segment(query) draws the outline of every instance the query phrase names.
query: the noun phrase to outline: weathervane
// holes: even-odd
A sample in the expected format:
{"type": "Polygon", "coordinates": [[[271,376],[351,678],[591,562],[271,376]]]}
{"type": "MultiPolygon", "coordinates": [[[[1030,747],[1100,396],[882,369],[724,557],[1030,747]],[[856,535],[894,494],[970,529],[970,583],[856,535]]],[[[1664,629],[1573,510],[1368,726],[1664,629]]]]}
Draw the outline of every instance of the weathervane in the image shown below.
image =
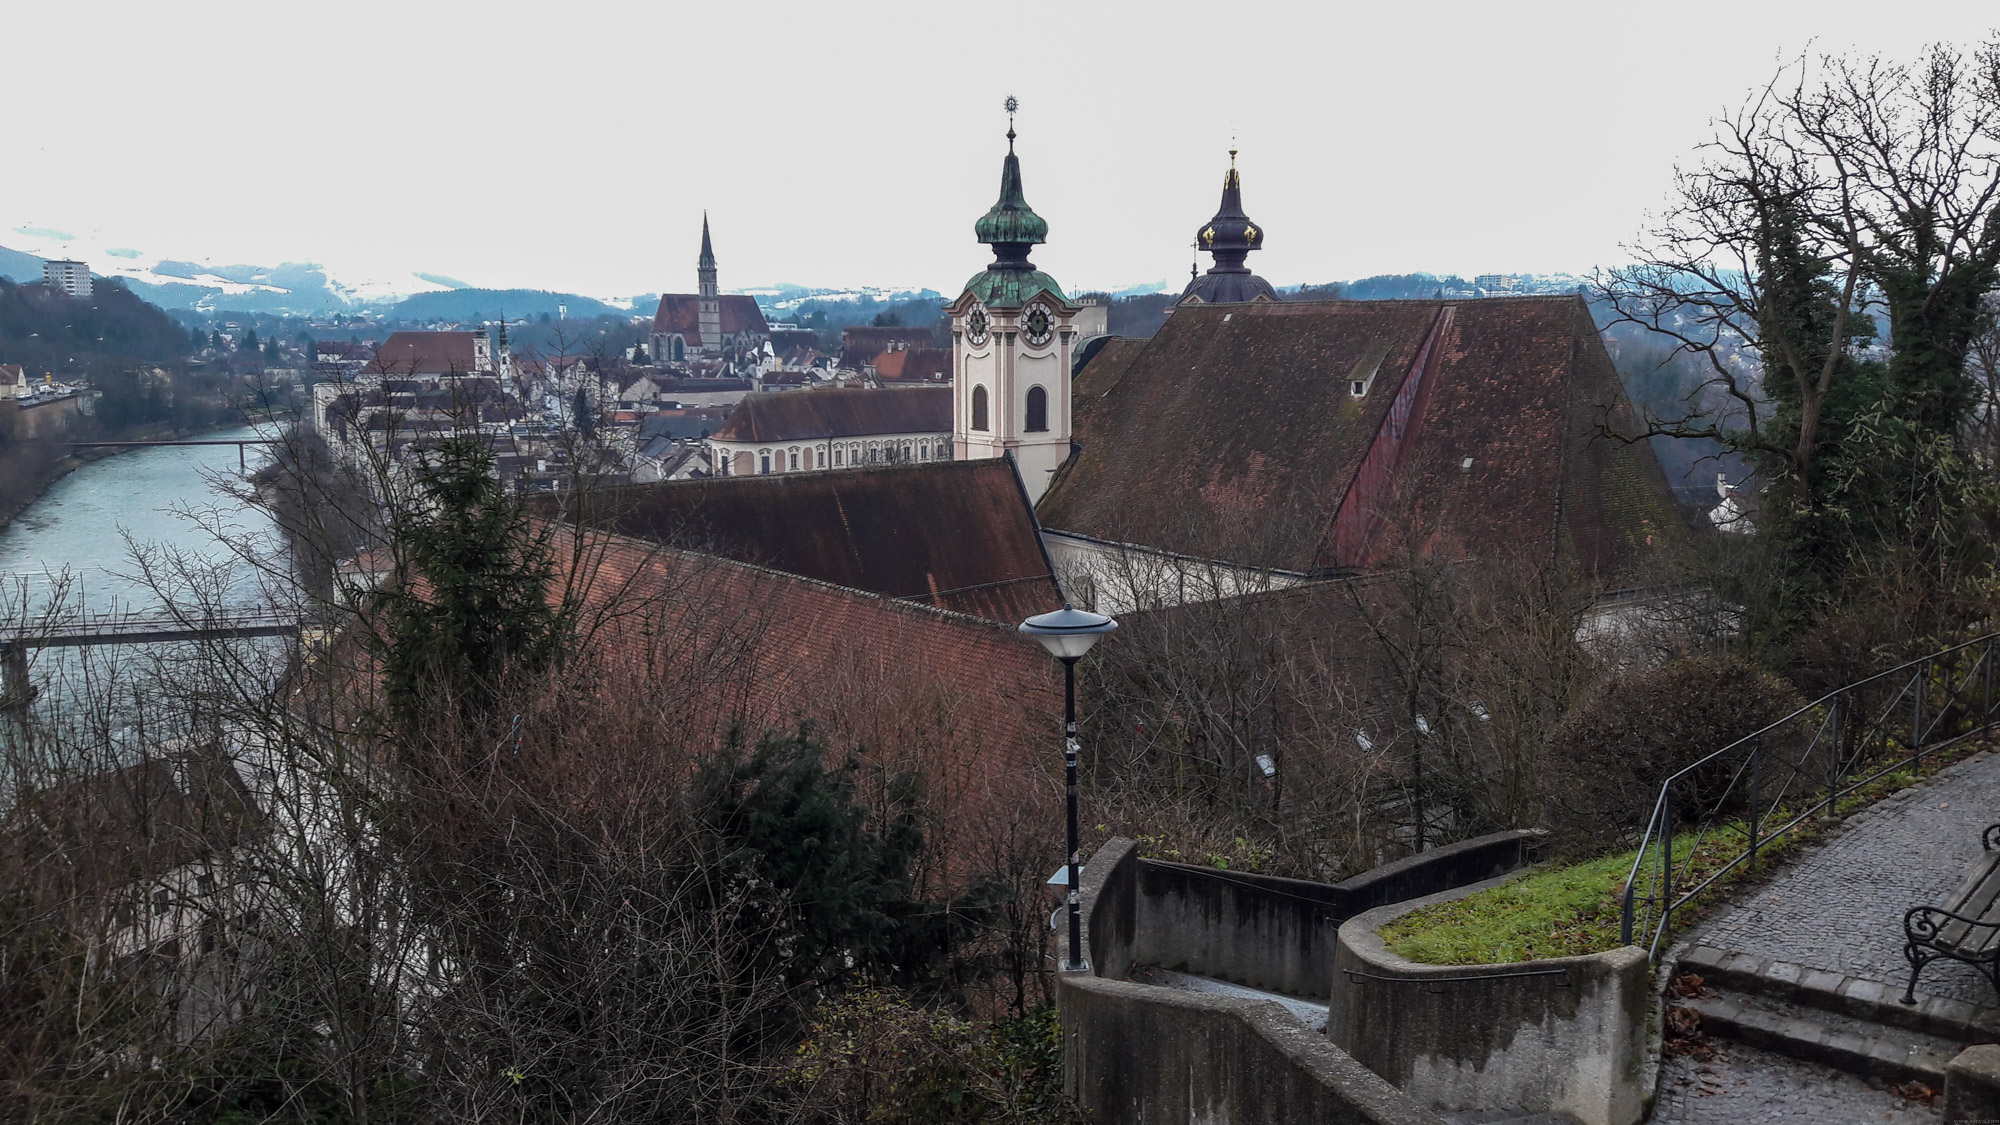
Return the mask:
{"type": "Polygon", "coordinates": [[[1005,99],[1004,107],[1009,117],[1009,128],[1006,135],[1010,145],[1010,154],[1013,150],[1013,145],[1016,135],[1014,129],[1014,116],[1018,108],[1018,100],[1011,95],[1005,99]]]}

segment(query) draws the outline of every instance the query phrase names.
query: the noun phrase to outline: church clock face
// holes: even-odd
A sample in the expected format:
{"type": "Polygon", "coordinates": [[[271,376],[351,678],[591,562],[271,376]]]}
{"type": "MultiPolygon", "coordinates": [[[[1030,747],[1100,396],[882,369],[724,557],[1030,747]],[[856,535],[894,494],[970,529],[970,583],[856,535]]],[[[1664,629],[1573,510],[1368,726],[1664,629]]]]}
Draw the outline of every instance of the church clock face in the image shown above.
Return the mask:
{"type": "Polygon", "coordinates": [[[1047,307],[1039,304],[1031,307],[1024,316],[1022,321],[1023,333],[1028,343],[1034,346],[1046,345],[1053,336],[1054,328],[1053,320],[1047,307]]]}
{"type": "Polygon", "coordinates": [[[989,319],[985,309],[976,306],[968,316],[966,322],[966,331],[968,342],[974,346],[984,345],[989,337],[989,319]]]}

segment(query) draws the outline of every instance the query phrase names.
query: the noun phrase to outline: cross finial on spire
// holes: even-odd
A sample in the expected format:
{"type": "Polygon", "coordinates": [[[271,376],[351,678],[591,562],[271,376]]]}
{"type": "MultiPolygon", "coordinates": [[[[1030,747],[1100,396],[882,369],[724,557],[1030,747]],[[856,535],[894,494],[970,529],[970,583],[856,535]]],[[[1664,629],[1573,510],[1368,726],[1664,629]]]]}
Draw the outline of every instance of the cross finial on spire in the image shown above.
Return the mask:
{"type": "Polygon", "coordinates": [[[1009,142],[1009,152],[1013,153],[1013,145],[1016,135],[1014,128],[1014,116],[1018,108],[1018,100],[1011,95],[1005,99],[1004,107],[1009,117],[1009,127],[1006,135],[1009,142]]]}

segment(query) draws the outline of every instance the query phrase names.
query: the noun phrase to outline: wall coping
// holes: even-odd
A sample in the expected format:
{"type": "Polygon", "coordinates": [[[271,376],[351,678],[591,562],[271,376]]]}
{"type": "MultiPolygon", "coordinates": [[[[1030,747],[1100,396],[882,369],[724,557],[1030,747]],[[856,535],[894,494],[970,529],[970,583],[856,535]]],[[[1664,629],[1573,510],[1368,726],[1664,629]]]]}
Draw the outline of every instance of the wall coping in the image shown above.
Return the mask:
{"type": "Polygon", "coordinates": [[[1613,972],[1646,960],[1646,952],[1633,944],[1589,954],[1517,962],[1462,965],[1435,965],[1408,960],[1393,953],[1377,932],[1397,918],[1427,906],[1463,898],[1522,877],[1530,871],[1524,868],[1492,879],[1368,910],[1341,924],[1338,935],[1340,945],[1383,977],[1416,981],[1440,977],[1490,976],[1496,978],[1563,971],[1598,965],[1613,972]]]}
{"type": "Polygon", "coordinates": [[[1408,856],[1357,874],[1332,885],[1335,889],[1348,894],[1360,893],[1378,884],[1401,876],[1407,871],[1431,865],[1441,859],[1487,847],[1507,839],[1539,840],[1550,835],[1546,828],[1506,830],[1452,843],[1408,856]]]}

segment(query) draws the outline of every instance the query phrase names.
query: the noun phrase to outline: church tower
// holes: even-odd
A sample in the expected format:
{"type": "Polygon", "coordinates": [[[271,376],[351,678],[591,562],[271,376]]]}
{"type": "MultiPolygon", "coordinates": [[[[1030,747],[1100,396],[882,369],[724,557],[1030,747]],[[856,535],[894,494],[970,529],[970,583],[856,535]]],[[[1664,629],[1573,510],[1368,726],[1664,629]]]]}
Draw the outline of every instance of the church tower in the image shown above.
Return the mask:
{"type": "Polygon", "coordinates": [[[1193,277],[1175,304],[1274,301],[1279,299],[1271,284],[1251,272],[1245,263],[1248,254],[1261,248],[1265,232],[1243,212],[1240,180],[1235,166],[1236,150],[1232,147],[1218,211],[1196,234],[1196,247],[1211,254],[1214,264],[1205,274],[1193,277]]]}
{"type": "Polygon", "coordinates": [[[703,347],[707,350],[719,350],[722,332],[716,258],[713,253],[707,217],[704,212],[701,250],[698,262],[698,328],[703,347]]]}
{"type": "Polygon", "coordinates": [[[1078,306],[1071,303],[1053,278],[1035,268],[1028,257],[1033,246],[1046,242],[1047,224],[1025,202],[1012,118],[1017,103],[1009,97],[1008,153],[1003,162],[999,199],[975,225],[975,237],[994,251],[994,262],[967,282],[963,293],[945,309],[951,319],[954,357],[954,456],[959,459],[997,458],[1012,453],[1031,503],[1039,500],[1070,453],[1071,418],[1070,375],[1078,306]]]}

